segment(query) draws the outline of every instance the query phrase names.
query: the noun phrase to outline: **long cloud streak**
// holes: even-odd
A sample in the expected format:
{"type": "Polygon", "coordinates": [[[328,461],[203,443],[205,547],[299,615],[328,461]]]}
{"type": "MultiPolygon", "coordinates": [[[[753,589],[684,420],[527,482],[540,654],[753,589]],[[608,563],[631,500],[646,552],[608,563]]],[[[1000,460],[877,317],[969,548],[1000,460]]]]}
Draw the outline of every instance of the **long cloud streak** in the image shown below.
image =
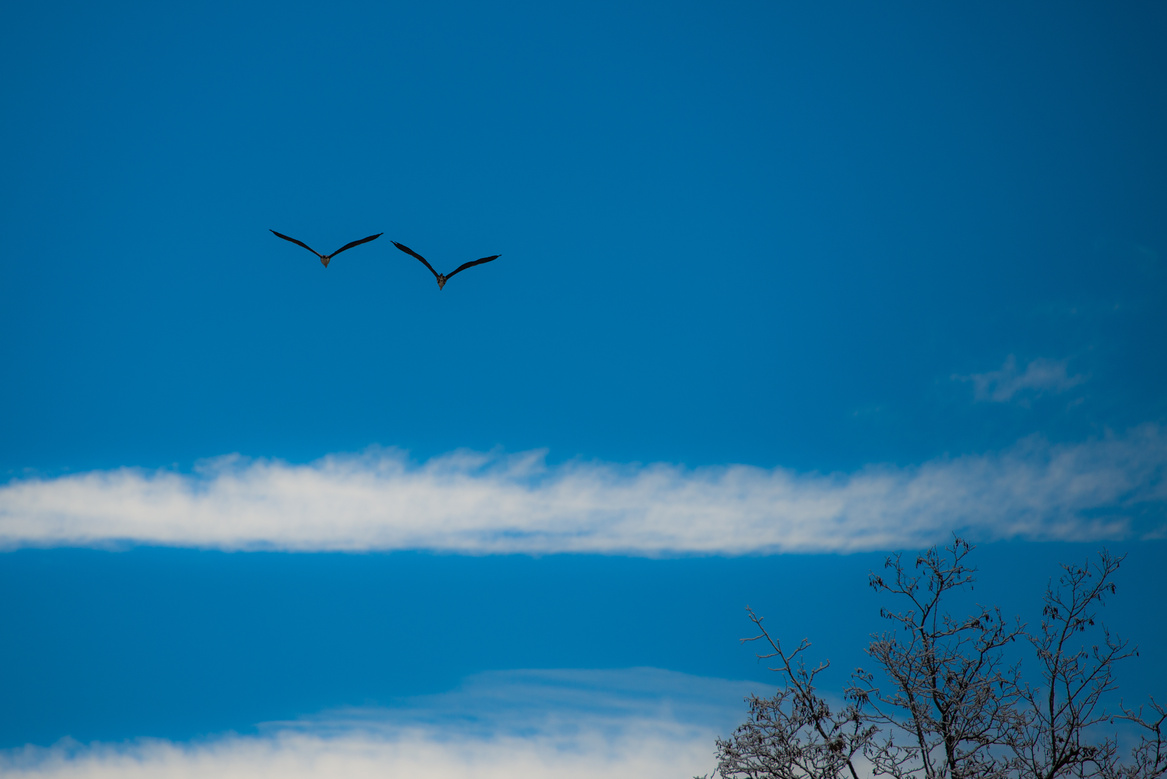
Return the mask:
{"type": "Polygon", "coordinates": [[[512,738],[451,742],[430,731],[404,731],[391,739],[364,733],[326,739],[312,734],[284,733],[270,738],[231,737],[194,745],[145,740],[127,745],[93,745],[82,748],[31,749],[0,761],[5,776],[14,779],[250,779],[257,777],[305,779],[412,777],[500,779],[523,779],[550,776],[585,779],[600,776],[629,779],[651,777],[683,777],[715,767],[711,756],[714,733],[674,734],[632,727],[626,737],[613,741],[591,731],[580,734],[568,741],[546,738],[512,738]]]}
{"type": "Polygon", "coordinates": [[[307,465],[227,457],[202,466],[193,474],[125,469],[13,481],[0,488],[0,545],[7,547],[131,543],[225,549],[358,550],[420,549],[470,554],[511,553],[743,554],[763,552],[842,552],[917,546],[942,541],[954,530],[976,539],[1083,540],[1162,535],[1167,506],[1167,437],[1159,426],[1147,425],[1122,435],[1071,445],[1051,445],[1034,437],[1000,453],[940,459],[909,467],[869,466],[853,473],[824,475],[738,465],[692,469],[667,464],[635,465],[577,462],[547,467],[540,452],[509,456],[458,452],[418,464],[393,450],[327,457],[307,465]]]}
{"type": "Polygon", "coordinates": [[[743,694],[759,685],[643,668],[611,670],[559,670],[491,672],[470,678],[456,691],[406,701],[400,709],[336,710],[294,722],[265,723],[253,737],[225,734],[192,742],[149,740],[83,745],[67,739],[53,746],[0,750],[0,775],[28,779],[131,779],[279,777],[283,779],[314,779],[328,777],[508,777],[685,777],[714,768],[714,738],[730,730],[744,714],[743,694]]]}

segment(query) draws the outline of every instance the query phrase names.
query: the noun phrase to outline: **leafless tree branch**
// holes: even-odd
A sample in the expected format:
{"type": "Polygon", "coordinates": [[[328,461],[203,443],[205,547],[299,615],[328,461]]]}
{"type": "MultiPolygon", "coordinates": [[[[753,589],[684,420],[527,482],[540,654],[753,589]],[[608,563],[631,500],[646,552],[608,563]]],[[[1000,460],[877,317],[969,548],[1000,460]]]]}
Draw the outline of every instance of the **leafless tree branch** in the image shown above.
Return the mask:
{"type": "Polygon", "coordinates": [[[891,629],[873,636],[867,650],[880,675],[857,668],[843,692],[843,706],[834,712],[816,688],[816,678],[830,666],[826,660],[809,669],[802,658],[811,645],[805,638],[793,651],[785,649],[752,609],[746,611],[759,632],[743,642],[761,641],[769,649],[757,657],[777,661],[772,669],[781,676],[781,688],[770,698],[749,697],[750,718],[727,739],[717,741],[719,763],[716,773],[725,779],[860,779],[860,771],[902,779],[1151,779],[1167,776],[1166,709],[1153,700],[1144,708],[1108,707],[1118,685],[1114,667],[1138,652],[1099,621],[1098,611],[1117,590],[1113,578],[1124,559],[1102,551],[1094,565],[1065,565],[1057,587],[1047,586],[1040,632],[1031,635],[1017,619],[1005,620],[1000,608],[977,605],[970,615],[956,619],[944,609],[947,594],[974,585],[976,569],[966,563],[974,547],[956,536],[950,547],[929,549],[909,565],[899,553],[886,559],[883,574],[870,573],[870,587],[904,605],[904,610],[880,609],[891,629]],[[1042,682],[1035,687],[1023,681],[1020,663],[1006,664],[1006,648],[1027,642],[1036,656],[1042,682]],[[1117,735],[1098,735],[1099,726],[1122,721],[1132,724],[1141,735],[1125,760],[1120,755],[1117,735]]]}

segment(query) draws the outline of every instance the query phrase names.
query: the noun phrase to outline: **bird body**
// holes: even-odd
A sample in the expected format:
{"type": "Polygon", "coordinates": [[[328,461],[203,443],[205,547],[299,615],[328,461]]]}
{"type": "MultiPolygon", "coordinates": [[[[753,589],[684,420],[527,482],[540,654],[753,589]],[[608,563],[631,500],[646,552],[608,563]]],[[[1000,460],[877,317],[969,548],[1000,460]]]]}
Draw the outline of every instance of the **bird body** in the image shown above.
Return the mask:
{"type": "Polygon", "coordinates": [[[424,264],[436,277],[439,290],[443,289],[449,278],[467,268],[495,260],[502,255],[495,255],[468,262],[460,266],[449,274],[442,274],[437,272],[426,259],[409,248],[400,243],[393,241],[394,245],[400,250],[414,257],[424,264]]]}
{"type": "Polygon", "coordinates": [[[306,244],[298,240],[272,230],[269,230],[276,236],[296,244],[308,250],[320,258],[323,265],[327,268],[330,260],[338,254],[358,245],[371,241],[379,237],[384,233],[380,233],[358,240],[349,243],[339,249],[328,255],[324,255],[317,252],[306,244]]]}

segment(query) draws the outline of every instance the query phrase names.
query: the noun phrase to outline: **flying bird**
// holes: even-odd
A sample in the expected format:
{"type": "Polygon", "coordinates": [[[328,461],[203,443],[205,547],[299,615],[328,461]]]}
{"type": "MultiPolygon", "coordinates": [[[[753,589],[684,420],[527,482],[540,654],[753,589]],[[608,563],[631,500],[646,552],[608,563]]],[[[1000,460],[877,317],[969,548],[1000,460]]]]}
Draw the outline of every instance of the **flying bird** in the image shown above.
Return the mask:
{"type": "Polygon", "coordinates": [[[468,262],[460,266],[449,274],[441,274],[436,271],[426,259],[412,250],[400,243],[393,241],[394,245],[400,250],[414,257],[424,264],[435,276],[440,291],[452,276],[470,267],[492,261],[502,255],[495,255],[468,262]]]}
{"type": "Polygon", "coordinates": [[[323,265],[327,267],[331,259],[338,254],[358,245],[371,241],[379,237],[384,233],[380,233],[358,240],[349,243],[339,249],[328,255],[324,255],[314,250],[306,244],[298,240],[282,234],[273,230],[269,230],[278,237],[296,244],[308,250],[319,257],[323,265]]]}

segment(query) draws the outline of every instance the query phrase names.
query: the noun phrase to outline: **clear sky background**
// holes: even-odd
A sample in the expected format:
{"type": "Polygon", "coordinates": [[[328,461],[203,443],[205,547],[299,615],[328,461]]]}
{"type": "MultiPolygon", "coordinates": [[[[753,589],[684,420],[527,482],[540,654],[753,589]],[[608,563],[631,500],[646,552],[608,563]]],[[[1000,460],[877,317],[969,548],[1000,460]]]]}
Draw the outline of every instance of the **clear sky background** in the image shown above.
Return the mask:
{"type": "Polygon", "coordinates": [[[946,542],[955,531],[977,543],[982,586],[1010,612],[1036,617],[1045,580],[1103,547],[1128,553],[1109,621],[1144,648],[1126,686],[1167,696],[1167,539],[1167,8],[1158,3],[911,7],[840,3],[449,3],[413,4],[29,4],[8,9],[0,36],[0,230],[0,690],[0,766],[34,776],[89,774],[131,758],[156,774],[197,763],[218,776],[298,771],[350,744],[349,774],[422,763],[457,775],[473,764],[514,774],[559,771],[558,750],[575,749],[581,771],[685,776],[712,769],[712,740],[744,718],[743,690],[764,690],[770,674],[740,645],[749,603],[792,642],[807,636],[844,670],[858,664],[880,608],[865,579],[888,552],[946,542]],[[389,241],[406,243],[443,271],[492,253],[501,259],[458,275],[444,288],[389,241]],[[384,236],[336,257],[328,268],[270,228],[327,251],[375,232],[384,236]],[[463,749],[429,754],[441,729],[463,749]],[[546,723],[584,723],[592,741],[546,723]]]}

